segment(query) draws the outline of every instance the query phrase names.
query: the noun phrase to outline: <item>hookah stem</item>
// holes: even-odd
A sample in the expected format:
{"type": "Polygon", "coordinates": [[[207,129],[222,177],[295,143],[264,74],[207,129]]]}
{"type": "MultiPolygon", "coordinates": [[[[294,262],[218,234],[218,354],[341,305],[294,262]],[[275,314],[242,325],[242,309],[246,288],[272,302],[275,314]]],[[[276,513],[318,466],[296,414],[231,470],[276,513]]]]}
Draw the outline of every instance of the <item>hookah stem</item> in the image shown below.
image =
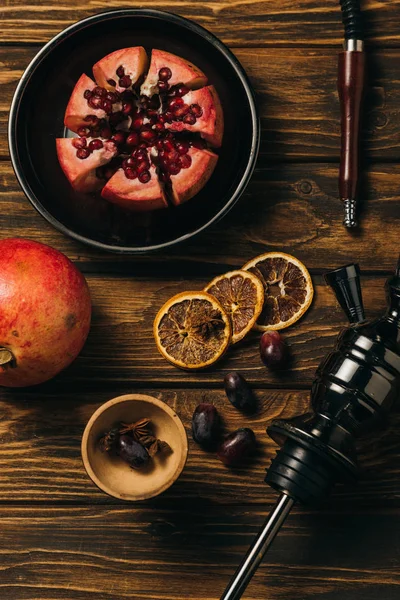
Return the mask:
{"type": "Polygon", "coordinates": [[[225,591],[220,600],[239,600],[242,596],[253,575],[257,569],[266,552],[271,545],[289,513],[295,502],[293,498],[284,493],[282,493],[259,534],[254,541],[225,591]]]}
{"type": "Polygon", "coordinates": [[[342,18],[345,30],[345,36],[344,51],[339,54],[338,73],[338,88],[341,112],[341,152],[339,176],[339,190],[340,198],[344,204],[344,226],[351,228],[357,226],[356,214],[357,210],[357,195],[359,164],[359,143],[362,100],[363,96],[365,75],[365,58],[363,36],[359,0],[340,0],[342,12],[342,18]]]}

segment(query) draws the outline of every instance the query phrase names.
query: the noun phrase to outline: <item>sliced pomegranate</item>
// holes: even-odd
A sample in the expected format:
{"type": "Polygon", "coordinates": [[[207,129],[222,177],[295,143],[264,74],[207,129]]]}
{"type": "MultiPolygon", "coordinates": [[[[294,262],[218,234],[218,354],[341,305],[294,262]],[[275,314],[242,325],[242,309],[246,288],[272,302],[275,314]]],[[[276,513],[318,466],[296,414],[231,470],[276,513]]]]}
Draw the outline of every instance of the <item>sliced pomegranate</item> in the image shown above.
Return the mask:
{"type": "Polygon", "coordinates": [[[109,54],[96,63],[93,67],[93,74],[99,86],[103,87],[110,91],[116,91],[121,92],[132,85],[134,86],[148,66],[148,58],[145,49],[140,46],[118,50],[109,54]]]}
{"type": "Polygon", "coordinates": [[[90,192],[95,191],[101,188],[104,182],[97,178],[96,173],[96,169],[108,163],[117,154],[117,148],[113,143],[107,140],[102,140],[102,147],[96,149],[99,145],[99,139],[95,145],[91,140],[84,148],[78,138],[59,138],[55,140],[58,158],[60,165],[73,188],[80,192],[90,192]],[[89,149],[92,145],[93,150],[89,149]]]}
{"type": "Polygon", "coordinates": [[[164,208],[168,206],[163,189],[158,179],[155,165],[150,162],[150,155],[148,152],[147,159],[147,165],[142,165],[143,161],[140,160],[138,170],[134,161],[132,165],[129,158],[124,165],[125,169],[119,169],[109,180],[103,189],[101,194],[103,198],[126,209],[143,212],[164,208]]]}
{"type": "Polygon", "coordinates": [[[174,117],[171,123],[166,123],[165,127],[171,131],[186,131],[200,133],[201,136],[214,147],[220,147],[222,143],[224,124],[223,113],[220,101],[217,92],[213,86],[208,86],[201,89],[188,92],[183,98],[185,105],[188,109],[181,114],[180,106],[172,109],[174,117]]]}
{"type": "Polygon", "coordinates": [[[190,62],[182,58],[171,53],[153,48],[152,52],[150,66],[145,80],[141,87],[141,94],[151,97],[159,91],[158,81],[162,82],[161,91],[166,92],[173,86],[177,84],[182,84],[194,90],[207,84],[207,78],[203,72],[190,62]]]}
{"type": "Polygon", "coordinates": [[[211,176],[214,170],[218,160],[218,156],[209,150],[191,147],[188,153],[179,158],[175,164],[174,162],[172,172],[175,172],[175,165],[177,164],[180,168],[177,174],[172,174],[170,170],[171,192],[172,200],[175,205],[179,205],[187,201],[199,192],[205,185],[211,176]]]}
{"type": "Polygon", "coordinates": [[[93,89],[97,87],[95,82],[85,74],[82,74],[75,86],[67,106],[64,119],[64,125],[72,131],[77,132],[80,127],[87,127],[89,122],[84,119],[89,115],[93,115],[100,119],[105,117],[106,115],[105,111],[101,108],[101,98],[93,95],[93,98],[98,98],[99,107],[97,108],[88,104],[91,98],[93,89]],[[85,92],[89,91],[90,95],[85,92]]]}

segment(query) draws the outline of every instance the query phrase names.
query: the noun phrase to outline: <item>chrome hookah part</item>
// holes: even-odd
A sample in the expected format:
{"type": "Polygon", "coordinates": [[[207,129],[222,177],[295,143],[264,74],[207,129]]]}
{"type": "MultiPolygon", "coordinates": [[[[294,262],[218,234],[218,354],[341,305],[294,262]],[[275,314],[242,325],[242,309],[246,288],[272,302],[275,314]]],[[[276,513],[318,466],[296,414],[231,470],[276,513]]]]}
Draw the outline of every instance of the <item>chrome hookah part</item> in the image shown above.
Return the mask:
{"type": "Polygon", "coordinates": [[[279,420],[272,423],[266,431],[280,446],[267,472],[265,481],[280,493],[277,503],[222,596],[220,600],[239,600],[268,549],[271,545],[294,504],[299,503],[314,507],[323,503],[336,483],[356,482],[358,472],[355,445],[356,438],[375,428],[384,422],[394,402],[400,395],[400,256],[395,273],[386,283],[388,308],[384,316],[370,323],[366,323],[362,301],[358,265],[348,265],[325,274],[326,283],[331,286],[352,325],[339,335],[336,345],[319,366],[311,391],[312,413],[290,420],[279,420]]]}
{"type": "Polygon", "coordinates": [[[344,225],[348,228],[353,228],[357,226],[357,219],[358,205],[357,201],[359,170],[359,146],[361,113],[365,76],[365,59],[362,21],[359,0],[340,0],[342,12],[342,17],[345,33],[344,51],[339,54],[338,71],[338,89],[341,113],[341,151],[339,175],[339,194],[344,206],[344,225]]]}

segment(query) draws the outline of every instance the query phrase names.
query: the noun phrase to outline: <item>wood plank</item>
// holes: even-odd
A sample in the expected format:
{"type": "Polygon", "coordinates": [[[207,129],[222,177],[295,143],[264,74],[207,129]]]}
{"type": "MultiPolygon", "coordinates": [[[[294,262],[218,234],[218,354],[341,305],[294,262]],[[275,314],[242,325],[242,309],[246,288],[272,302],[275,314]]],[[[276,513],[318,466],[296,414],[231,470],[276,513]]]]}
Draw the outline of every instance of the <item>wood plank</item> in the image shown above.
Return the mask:
{"type": "MultiPolygon", "coordinates": [[[[229,45],[302,46],[338,45],[342,42],[343,34],[340,11],[337,2],[330,0],[322,4],[314,0],[298,0],[294,2],[287,0],[260,0],[228,2],[220,0],[203,0],[200,13],[198,4],[183,0],[148,0],[139,4],[139,7],[171,11],[192,19],[207,28],[229,45]]],[[[0,13],[1,33],[0,42],[12,43],[29,42],[45,42],[60,31],[78,20],[106,10],[121,8],[126,8],[126,4],[120,0],[98,1],[85,5],[75,0],[66,0],[61,4],[40,0],[34,3],[28,4],[22,0],[9,0],[0,13]]],[[[399,45],[399,33],[396,24],[399,18],[399,0],[379,4],[373,0],[366,0],[362,4],[366,34],[369,43],[377,45],[399,45]]]]}
{"type": "MultiPolygon", "coordinates": [[[[187,506],[180,511],[124,507],[57,508],[7,507],[0,508],[0,532],[2,537],[0,590],[3,597],[9,600],[117,600],[123,598],[139,600],[212,600],[220,596],[240,559],[267,514],[265,509],[211,505],[204,510],[187,506]]],[[[396,550],[400,529],[400,511],[370,511],[308,514],[297,509],[291,515],[259,569],[245,595],[246,600],[259,600],[266,597],[271,600],[292,600],[301,594],[302,600],[315,600],[322,597],[332,600],[375,600],[378,596],[388,600],[398,599],[400,580],[400,565],[396,550]]]]}
{"type": "MultiPolygon", "coordinates": [[[[260,166],[266,166],[268,161],[287,160],[305,161],[318,160],[339,160],[339,108],[336,90],[337,50],[262,48],[240,48],[235,51],[237,56],[250,76],[257,94],[260,109],[262,128],[260,166]]],[[[398,160],[400,156],[398,140],[400,132],[399,106],[400,102],[400,50],[384,50],[368,55],[369,79],[365,108],[364,131],[362,142],[364,155],[368,158],[391,160],[398,160]]],[[[2,95],[0,99],[0,156],[8,156],[7,137],[8,114],[13,92],[24,70],[39,48],[0,48],[0,83],[2,87],[2,95]]]]}
{"type": "MultiPolygon", "coordinates": [[[[275,418],[291,418],[309,411],[309,391],[257,390],[258,410],[254,415],[246,416],[231,406],[220,383],[216,389],[204,389],[200,381],[197,389],[169,389],[139,388],[133,380],[127,388],[116,381],[113,387],[104,385],[99,389],[88,373],[85,386],[76,380],[70,388],[62,380],[33,390],[0,390],[0,504],[28,503],[118,504],[117,500],[110,498],[98,490],[86,475],[80,456],[80,444],[83,430],[92,413],[104,402],[124,392],[140,391],[158,397],[174,408],[182,419],[188,433],[190,448],[188,462],[179,480],[166,493],[150,502],[150,506],[183,510],[194,505],[206,512],[216,505],[244,503],[264,505],[275,502],[276,494],[264,483],[265,471],[276,452],[276,446],[266,434],[266,426],[275,418]],[[224,467],[214,454],[205,452],[191,439],[191,419],[195,407],[202,401],[214,403],[223,419],[224,431],[228,432],[244,426],[251,427],[255,432],[259,445],[257,455],[244,466],[233,470],[224,467]]],[[[358,486],[338,486],[328,506],[331,510],[341,511],[378,506],[382,508],[399,507],[400,487],[399,469],[400,443],[397,432],[400,422],[400,412],[398,406],[392,416],[388,430],[371,435],[360,442],[360,462],[362,469],[358,486]]]]}
{"type": "Polygon", "coordinates": [[[240,267],[251,258],[266,251],[277,250],[294,254],[311,269],[323,269],[334,268],[348,262],[359,261],[363,269],[388,272],[393,269],[398,251],[400,171],[398,165],[371,165],[365,175],[363,199],[364,203],[360,228],[352,233],[342,226],[342,206],[337,197],[337,166],[328,164],[272,166],[258,169],[244,195],[234,209],[223,220],[192,240],[169,251],[142,257],[123,257],[104,253],[75,242],[55,230],[33,209],[20,189],[9,163],[0,163],[0,230],[3,237],[23,236],[55,246],[81,265],[86,270],[149,276],[188,277],[201,275],[207,278],[234,267],[240,267]]]}

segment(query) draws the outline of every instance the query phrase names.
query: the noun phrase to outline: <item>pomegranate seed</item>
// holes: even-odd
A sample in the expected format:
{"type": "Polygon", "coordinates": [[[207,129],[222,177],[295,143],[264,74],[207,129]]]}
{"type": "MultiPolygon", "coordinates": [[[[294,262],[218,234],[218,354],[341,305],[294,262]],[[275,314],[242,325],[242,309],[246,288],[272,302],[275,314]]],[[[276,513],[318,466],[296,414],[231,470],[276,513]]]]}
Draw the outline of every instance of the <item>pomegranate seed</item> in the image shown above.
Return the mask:
{"type": "Polygon", "coordinates": [[[163,143],[163,148],[164,146],[165,151],[170,152],[174,150],[174,146],[172,142],[170,140],[166,139],[163,143]]]}
{"type": "Polygon", "coordinates": [[[192,104],[190,107],[190,111],[198,118],[202,116],[203,112],[202,108],[197,104],[192,104]]]}
{"type": "Polygon", "coordinates": [[[176,87],[174,91],[175,96],[180,97],[184,96],[185,95],[190,91],[188,87],[184,85],[180,85],[176,87]]]}
{"type": "Polygon", "coordinates": [[[164,117],[167,123],[172,123],[174,116],[172,112],[171,111],[167,111],[164,113],[164,117]]]}
{"type": "Polygon", "coordinates": [[[180,173],[181,168],[178,163],[175,163],[173,162],[169,164],[167,168],[170,175],[176,175],[180,173]]]}
{"type": "Polygon", "coordinates": [[[109,139],[111,138],[112,134],[111,129],[108,127],[103,127],[102,129],[101,127],[99,134],[102,138],[109,139]]]}
{"type": "Polygon", "coordinates": [[[165,171],[160,171],[159,173],[159,177],[161,181],[161,182],[165,183],[169,183],[170,181],[170,175],[165,171]]]}
{"type": "Polygon", "coordinates": [[[93,95],[91,90],[87,89],[86,91],[85,89],[84,95],[83,93],[85,99],[89,100],[92,96],[93,95]]]}
{"type": "Polygon", "coordinates": [[[168,81],[172,76],[172,71],[168,67],[164,67],[160,69],[158,75],[160,80],[163,81],[168,81]]]}
{"type": "Polygon", "coordinates": [[[192,163],[192,159],[190,155],[189,154],[185,154],[179,158],[178,163],[179,164],[181,168],[186,169],[190,167],[192,163]]]}
{"type": "Polygon", "coordinates": [[[89,157],[91,153],[89,149],[85,148],[82,148],[77,150],[76,155],[79,159],[85,159],[89,157]]]}
{"type": "Polygon", "coordinates": [[[165,128],[164,124],[160,122],[156,123],[153,126],[154,131],[160,132],[158,131],[163,131],[165,128]]]}
{"type": "Polygon", "coordinates": [[[150,142],[154,141],[156,137],[156,133],[150,130],[144,130],[140,132],[140,138],[145,141],[150,142]]]}
{"type": "Polygon", "coordinates": [[[182,98],[178,97],[171,99],[168,103],[168,108],[172,110],[173,109],[176,107],[184,105],[184,102],[182,98]]]}
{"type": "Polygon", "coordinates": [[[146,183],[150,181],[151,177],[151,176],[150,172],[146,170],[139,174],[138,178],[140,182],[145,184],[146,183]]]}
{"type": "Polygon", "coordinates": [[[87,146],[87,141],[86,137],[81,137],[83,138],[75,138],[72,140],[72,144],[76,149],[83,148],[87,146]]]}
{"type": "Polygon", "coordinates": [[[112,103],[108,100],[103,100],[102,107],[104,111],[108,114],[112,113],[112,103]]]}
{"type": "Polygon", "coordinates": [[[130,167],[127,167],[124,171],[125,175],[127,178],[132,180],[138,178],[137,171],[130,167]]]}
{"type": "Polygon", "coordinates": [[[190,125],[194,125],[196,122],[196,117],[191,112],[183,117],[183,122],[186,124],[190,125]]]}
{"type": "Polygon", "coordinates": [[[149,166],[149,165],[148,161],[142,160],[137,163],[137,171],[139,174],[143,172],[148,170],[149,166]]]}
{"type": "Polygon", "coordinates": [[[116,85],[116,81],[113,79],[108,79],[107,82],[109,85],[115,87],[116,85]]]}
{"type": "Polygon", "coordinates": [[[97,125],[99,123],[99,119],[97,116],[93,115],[87,115],[84,119],[85,122],[89,122],[93,125],[97,125]]]}
{"type": "Polygon", "coordinates": [[[122,65],[121,66],[120,65],[116,71],[116,75],[120,78],[121,78],[125,75],[125,71],[122,65]]]}
{"type": "Polygon", "coordinates": [[[90,128],[88,127],[80,127],[77,132],[80,137],[87,137],[90,133],[90,128]]]}
{"type": "Polygon", "coordinates": [[[148,157],[147,152],[141,149],[135,151],[135,156],[138,161],[147,161],[148,159],[148,157]]]}
{"type": "Polygon", "coordinates": [[[155,145],[156,145],[157,150],[161,151],[163,148],[163,140],[159,139],[160,140],[157,140],[155,145]]]}
{"type": "Polygon", "coordinates": [[[93,139],[89,144],[89,148],[91,151],[98,150],[102,148],[103,148],[103,142],[99,139],[93,139]]]}
{"type": "Polygon", "coordinates": [[[132,128],[135,129],[139,129],[142,127],[143,123],[143,117],[139,115],[132,121],[132,128]]]}
{"type": "Polygon", "coordinates": [[[88,103],[91,108],[98,109],[102,107],[103,100],[102,99],[102,98],[96,96],[92,96],[88,101],[88,103]]]}
{"type": "Polygon", "coordinates": [[[125,88],[127,88],[131,86],[132,82],[131,78],[129,76],[125,75],[119,81],[119,86],[125,88]]]}
{"type": "Polygon", "coordinates": [[[125,137],[124,133],[119,131],[120,132],[116,132],[112,137],[112,141],[113,141],[118,145],[123,144],[125,141],[125,137]]]}
{"type": "Polygon", "coordinates": [[[178,118],[182,117],[188,113],[189,111],[189,107],[187,104],[183,104],[183,106],[174,107],[174,109],[173,111],[176,118],[178,118]]]}
{"type": "Polygon", "coordinates": [[[107,92],[105,99],[111,101],[109,102],[114,103],[118,101],[118,96],[116,92],[107,92]]]}
{"type": "Polygon", "coordinates": [[[174,162],[178,160],[179,159],[179,155],[177,151],[175,149],[170,152],[168,152],[168,161],[170,162],[174,162]]]}
{"type": "Polygon", "coordinates": [[[196,140],[194,140],[190,142],[190,145],[193,147],[200,149],[204,149],[206,146],[206,144],[204,140],[200,139],[196,140]]]}
{"type": "Polygon", "coordinates": [[[106,89],[100,86],[96,86],[93,90],[93,94],[98,97],[103,97],[106,95],[107,91],[106,89]]]}
{"type": "Polygon", "coordinates": [[[132,157],[129,157],[123,161],[123,165],[125,162],[126,166],[135,166],[137,161],[136,160],[136,159],[132,157]]]}
{"type": "Polygon", "coordinates": [[[150,144],[144,141],[139,144],[139,148],[145,149],[149,147],[150,144]]]}
{"type": "Polygon", "coordinates": [[[139,137],[138,133],[134,132],[127,136],[126,143],[128,146],[137,146],[139,143],[139,137]]]}
{"type": "Polygon", "coordinates": [[[177,143],[176,148],[177,152],[181,155],[186,155],[189,150],[189,143],[185,141],[181,141],[177,143]]]}
{"type": "Polygon", "coordinates": [[[133,106],[131,102],[124,102],[122,105],[122,111],[124,115],[130,115],[133,109],[133,106]]]}
{"type": "Polygon", "coordinates": [[[158,81],[158,88],[159,92],[164,92],[168,91],[169,87],[169,84],[165,81],[158,81]]]}

